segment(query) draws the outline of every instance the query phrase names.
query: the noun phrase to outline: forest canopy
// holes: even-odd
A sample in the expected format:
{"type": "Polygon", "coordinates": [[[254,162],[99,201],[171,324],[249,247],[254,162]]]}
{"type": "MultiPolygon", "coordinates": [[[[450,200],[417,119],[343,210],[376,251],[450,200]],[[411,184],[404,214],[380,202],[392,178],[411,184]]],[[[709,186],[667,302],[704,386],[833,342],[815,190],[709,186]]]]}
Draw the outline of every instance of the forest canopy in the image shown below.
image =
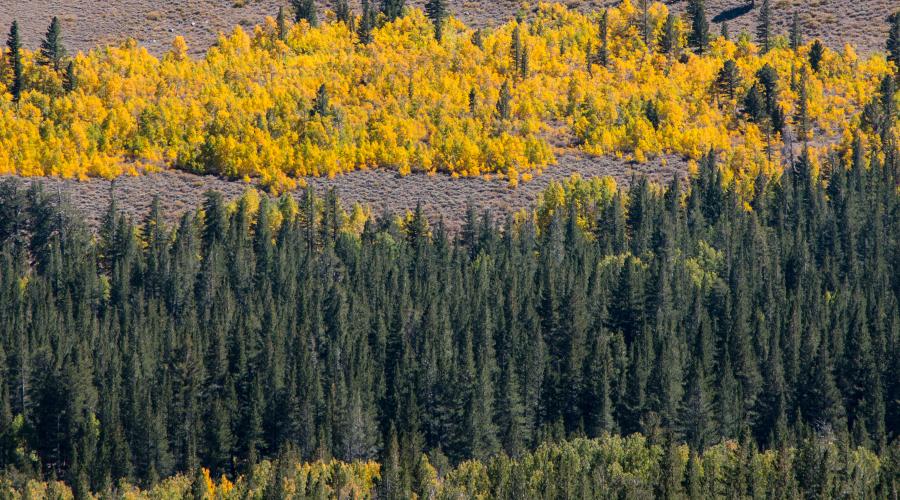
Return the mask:
{"type": "MultiPolygon", "coordinates": [[[[900,432],[900,242],[900,166],[855,149],[851,161],[829,165],[828,176],[814,176],[807,154],[777,179],[758,178],[750,211],[708,154],[687,184],[661,187],[639,179],[625,190],[610,180],[573,180],[549,188],[535,208],[504,220],[472,210],[458,235],[416,212],[376,217],[342,209],[337,195],[271,198],[252,192],[230,203],[211,191],[200,207],[169,228],[157,204],[144,221],[130,221],[112,204],[96,236],[38,183],[25,190],[15,179],[0,183],[0,488],[61,487],[28,481],[58,478],[79,492],[125,491],[120,480],[151,489],[173,474],[194,485],[253,483],[255,470],[277,457],[291,479],[331,473],[388,498],[403,497],[439,480],[446,486],[465,476],[463,491],[488,491],[506,474],[555,466],[547,454],[631,464],[591,470],[572,491],[649,491],[655,488],[722,488],[721,473],[748,495],[755,491],[835,492],[837,487],[888,498],[897,493],[897,439],[900,432]]],[[[531,488],[513,474],[509,488],[531,488]]]]}

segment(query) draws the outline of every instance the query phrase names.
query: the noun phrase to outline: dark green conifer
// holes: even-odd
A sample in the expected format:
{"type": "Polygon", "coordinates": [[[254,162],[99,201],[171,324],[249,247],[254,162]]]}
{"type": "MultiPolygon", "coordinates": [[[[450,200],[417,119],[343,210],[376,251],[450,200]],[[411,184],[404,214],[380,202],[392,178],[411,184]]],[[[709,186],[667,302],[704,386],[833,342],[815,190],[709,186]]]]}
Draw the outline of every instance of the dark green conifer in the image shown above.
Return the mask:
{"type": "Polygon", "coordinates": [[[756,33],[757,41],[763,54],[768,52],[771,48],[771,19],[770,0],[762,0],[758,14],[756,29],[756,33]]]}
{"type": "Polygon", "coordinates": [[[7,47],[9,51],[8,59],[12,70],[12,80],[9,87],[14,102],[18,102],[24,87],[23,66],[21,50],[22,47],[18,27],[17,21],[13,20],[7,40],[7,47]]]}
{"type": "Polygon", "coordinates": [[[442,39],[443,30],[446,18],[448,14],[447,9],[446,0],[427,0],[425,7],[426,13],[431,20],[434,26],[435,39],[440,42],[442,39]]]}
{"type": "Polygon", "coordinates": [[[61,25],[57,17],[54,17],[51,22],[41,46],[40,53],[41,57],[38,60],[39,64],[51,66],[57,71],[61,70],[62,61],[66,54],[65,48],[62,43],[61,25]]]}
{"type": "Polygon", "coordinates": [[[688,36],[688,45],[693,48],[697,54],[702,54],[706,51],[709,40],[709,24],[707,20],[704,1],[702,0],[689,0],[687,8],[687,12],[691,25],[691,31],[688,36]]]}
{"type": "Polygon", "coordinates": [[[291,0],[291,4],[294,10],[294,20],[298,23],[304,20],[308,23],[310,27],[314,27],[318,26],[318,15],[315,0],[291,0]]]}

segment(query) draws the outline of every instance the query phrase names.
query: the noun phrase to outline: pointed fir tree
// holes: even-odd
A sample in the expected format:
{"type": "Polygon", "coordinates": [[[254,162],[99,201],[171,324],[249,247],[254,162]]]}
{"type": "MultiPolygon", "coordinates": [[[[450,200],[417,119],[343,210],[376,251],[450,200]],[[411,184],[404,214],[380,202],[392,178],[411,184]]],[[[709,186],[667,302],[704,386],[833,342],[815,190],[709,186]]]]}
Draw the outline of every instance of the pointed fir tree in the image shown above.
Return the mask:
{"type": "Polygon", "coordinates": [[[61,25],[57,17],[53,17],[44,39],[41,45],[39,63],[46,66],[52,66],[56,71],[60,71],[62,61],[66,54],[65,48],[62,43],[61,25]]]}
{"type": "Polygon", "coordinates": [[[448,14],[447,9],[446,0],[427,0],[425,6],[425,10],[434,27],[434,32],[435,38],[439,43],[442,39],[443,29],[445,24],[446,18],[448,14]]]}
{"type": "Polygon", "coordinates": [[[805,143],[810,139],[810,121],[809,117],[808,88],[807,75],[805,71],[802,71],[799,83],[799,94],[796,109],[795,122],[797,126],[797,133],[800,139],[805,143]]]}
{"type": "Polygon", "coordinates": [[[676,23],[676,17],[674,13],[668,13],[659,44],[660,50],[663,53],[670,56],[676,56],[679,48],[679,36],[678,27],[676,23]]]}
{"type": "Polygon", "coordinates": [[[895,71],[900,75],[900,11],[898,11],[889,16],[889,21],[890,25],[889,32],[886,42],[886,51],[889,61],[894,63],[895,71]]]}
{"type": "Polygon", "coordinates": [[[337,0],[334,7],[335,19],[339,22],[343,23],[349,27],[352,32],[352,25],[354,18],[353,13],[347,0],[337,0]]]}
{"type": "Polygon", "coordinates": [[[716,89],[721,97],[731,100],[735,99],[737,90],[741,83],[740,73],[736,63],[733,59],[727,59],[724,63],[717,76],[715,82],[716,89]]]}
{"type": "Polygon", "coordinates": [[[797,51],[803,44],[803,40],[802,29],[800,21],[799,15],[796,11],[793,13],[790,31],[790,46],[792,50],[797,51]]]}
{"type": "Polygon", "coordinates": [[[762,0],[759,10],[757,19],[756,32],[757,42],[760,48],[761,53],[766,54],[771,48],[771,19],[770,0],[762,0]]]}
{"type": "Polygon", "coordinates": [[[360,44],[367,45],[372,42],[372,32],[375,28],[376,19],[377,13],[368,0],[362,0],[362,11],[357,30],[357,34],[360,44]]]}
{"type": "Polygon", "coordinates": [[[22,92],[24,89],[24,70],[21,51],[22,47],[19,32],[17,21],[14,20],[11,25],[7,41],[7,47],[9,51],[8,60],[12,70],[12,80],[9,89],[14,102],[18,103],[22,92]]]}
{"type": "Polygon", "coordinates": [[[601,66],[606,67],[609,62],[609,39],[608,20],[608,12],[605,8],[600,14],[598,25],[599,37],[599,42],[596,57],[596,63],[601,66]]]}
{"type": "Polygon", "coordinates": [[[329,94],[324,83],[318,87],[310,112],[310,116],[327,117],[331,112],[329,101],[329,94]]]}
{"type": "Polygon", "coordinates": [[[706,51],[709,40],[709,24],[707,20],[704,1],[702,0],[689,0],[687,8],[688,17],[690,18],[691,27],[691,31],[688,36],[688,43],[694,50],[697,54],[702,54],[706,51]]]}
{"type": "Polygon", "coordinates": [[[66,72],[64,76],[63,83],[63,88],[66,93],[71,93],[76,89],[77,85],[77,77],[75,68],[74,61],[69,61],[66,67],[66,72]]]}
{"type": "Polygon", "coordinates": [[[510,119],[511,113],[511,102],[512,98],[508,79],[502,84],[499,94],[498,100],[496,106],[496,117],[500,122],[504,122],[510,119]]]}
{"type": "Polygon", "coordinates": [[[310,27],[314,27],[318,26],[318,15],[315,0],[291,0],[291,4],[294,10],[294,20],[298,23],[304,20],[308,23],[310,27]]]}
{"type": "Polygon", "coordinates": [[[825,49],[824,45],[822,44],[820,40],[816,39],[810,47],[809,56],[808,56],[810,65],[814,72],[818,72],[820,68],[821,62],[823,60],[825,49]]]}
{"type": "Polygon", "coordinates": [[[405,0],[382,0],[381,7],[381,11],[386,17],[389,22],[391,22],[397,19],[403,15],[405,7],[405,0]]]}
{"type": "Polygon", "coordinates": [[[279,6],[278,13],[276,19],[276,25],[279,39],[284,40],[286,39],[288,32],[286,13],[285,14],[284,6],[279,6]]]}

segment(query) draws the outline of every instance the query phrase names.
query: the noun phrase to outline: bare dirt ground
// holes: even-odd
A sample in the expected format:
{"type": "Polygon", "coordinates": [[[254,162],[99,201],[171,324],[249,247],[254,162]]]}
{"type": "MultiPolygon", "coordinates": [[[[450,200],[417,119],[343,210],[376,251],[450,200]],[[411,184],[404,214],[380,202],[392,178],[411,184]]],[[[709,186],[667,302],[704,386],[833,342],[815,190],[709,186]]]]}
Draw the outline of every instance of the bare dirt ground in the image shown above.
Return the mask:
{"type": "MultiPolygon", "coordinates": [[[[356,202],[371,208],[374,215],[381,215],[385,210],[397,214],[412,210],[420,201],[427,216],[435,221],[441,216],[450,231],[459,229],[470,200],[481,212],[488,210],[497,217],[532,205],[537,196],[554,180],[561,181],[577,173],[586,178],[598,176],[613,176],[621,184],[627,184],[634,178],[645,176],[663,183],[677,173],[686,171],[686,162],[674,157],[643,164],[636,164],[610,158],[596,158],[577,153],[569,153],[560,157],[557,165],[551,167],[531,181],[510,189],[503,181],[489,181],[479,178],[452,178],[446,175],[413,174],[402,178],[395,172],[383,170],[356,171],[332,178],[315,178],[307,180],[320,195],[334,187],[346,208],[356,202]]],[[[99,178],[84,182],[51,178],[21,178],[25,183],[41,182],[46,192],[59,193],[84,215],[89,225],[96,227],[109,204],[111,192],[115,195],[118,207],[137,223],[146,214],[155,196],[159,196],[166,217],[171,223],[186,211],[197,209],[206,190],[218,190],[230,199],[238,196],[251,186],[242,182],[226,180],[212,176],[202,176],[174,170],[168,170],[151,175],[119,177],[114,183],[99,178]]],[[[293,194],[300,197],[303,192],[298,190],[293,194]]]]}
{"type": "MultiPolygon", "coordinates": [[[[265,16],[277,14],[278,6],[288,4],[288,0],[200,0],[184,1],[162,0],[0,0],[0,27],[5,30],[14,18],[18,20],[26,47],[37,48],[52,16],[58,16],[63,24],[65,41],[71,52],[85,51],[98,45],[113,44],[131,36],[158,56],[169,48],[175,35],[185,36],[192,54],[201,55],[215,40],[219,32],[228,32],[236,25],[251,27],[262,22],[265,16]]],[[[773,0],[772,5],[775,32],[786,33],[793,11],[799,12],[807,38],[819,37],[831,47],[840,48],[847,42],[854,44],[863,52],[883,49],[887,28],[886,19],[890,11],[900,9],[898,0],[773,0]]],[[[450,12],[470,26],[481,27],[496,25],[513,18],[525,3],[514,0],[449,0],[450,12]]],[[[749,9],[749,0],[707,0],[707,13],[712,22],[728,21],[731,33],[737,35],[742,29],[753,34],[758,9],[749,9]]],[[[591,10],[618,3],[618,0],[569,0],[563,2],[572,9],[591,10]]],[[[683,12],[687,2],[683,0],[664,0],[675,12],[683,12]]],[[[319,0],[320,13],[331,8],[332,0],[319,0]]],[[[425,0],[408,0],[407,4],[421,7],[425,0]]],[[[531,1],[525,13],[536,8],[537,2],[531,1]]],[[[359,0],[351,0],[351,5],[359,12],[359,0]]]]}

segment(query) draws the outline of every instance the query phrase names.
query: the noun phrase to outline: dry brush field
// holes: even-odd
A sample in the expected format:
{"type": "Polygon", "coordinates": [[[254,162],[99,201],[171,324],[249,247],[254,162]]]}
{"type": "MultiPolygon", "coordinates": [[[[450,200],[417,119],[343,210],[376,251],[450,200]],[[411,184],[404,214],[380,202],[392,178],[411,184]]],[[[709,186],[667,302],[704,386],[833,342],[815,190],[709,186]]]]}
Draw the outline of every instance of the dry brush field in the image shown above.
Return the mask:
{"type": "MultiPolygon", "coordinates": [[[[7,27],[14,18],[20,22],[25,46],[36,47],[54,14],[62,20],[67,44],[73,50],[86,50],[99,44],[114,43],[130,36],[158,55],[168,49],[174,36],[183,34],[193,55],[201,54],[215,41],[218,31],[229,31],[236,25],[251,27],[262,22],[265,16],[274,16],[280,5],[286,4],[286,0],[197,0],[178,2],[162,0],[1,0],[0,5],[0,26],[7,27]]],[[[819,37],[836,50],[847,43],[855,44],[862,52],[881,49],[887,29],[886,15],[899,5],[893,0],[776,0],[773,4],[774,24],[777,32],[786,32],[793,11],[799,12],[807,38],[819,37]]],[[[452,14],[470,26],[483,27],[504,23],[522,9],[523,3],[513,0],[476,1],[472,0],[448,0],[452,14]]],[[[744,29],[752,34],[757,12],[748,8],[749,2],[745,0],[708,0],[707,11],[712,23],[728,20],[730,32],[737,34],[744,29]]],[[[571,0],[562,2],[569,7],[584,10],[591,10],[619,3],[618,0],[571,0]]],[[[680,0],[663,2],[680,13],[688,3],[680,0]]],[[[413,0],[406,3],[420,7],[424,5],[424,0],[413,0]]],[[[331,1],[319,2],[320,8],[330,8],[331,1]]],[[[350,2],[359,11],[359,0],[350,2]]],[[[530,9],[536,7],[537,2],[529,2],[530,9]]]]}
{"type": "MultiPolygon", "coordinates": [[[[454,178],[444,175],[413,174],[403,177],[387,170],[363,170],[327,178],[310,178],[309,183],[321,195],[333,187],[345,204],[357,202],[370,208],[375,216],[387,211],[398,215],[414,209],[419,202],[432,221],[442,217],[448,229],[454,231],[459,228],[470,202],[481,212],[488,211],[497,219],[519,209],[530,207],[538,196],[552,181],[562,181],[575,174],[588,178],[598,176],[613,176],[622,186],[639,176],[647,176],[660,182],[667,182],[674,175],[686,175],[686,162],[671,156],[666,163],[658,161],[643,164],[588,156],[580,153],[570,153],[560,156],[558,164],[530,182],[521,184],[516,188],[509,188],[505,182],[468,177],[454,178]]],[[[89,225],[96,228],[109,203],[111,194],[115,196],[118,208],[137,223],[147,211],[155,196],[159,196],[167,219],[173,223],[184,212],[198,207],[206,190],[218,190],[230,199],[236,198],[251,186],[241,182],[229,181],[213,176],[202,176],[176,170],[166,170],[152,175],[122,176],[112,182],[102,179],[85,182],[55,178],[20,178],[24,183],[41,182],[45,191],[52,193],[59,192],[72,206],[84,214],[89,225]]],[[[294,195],[300,197],[303,191],[297,190],[294,195]]]]}

